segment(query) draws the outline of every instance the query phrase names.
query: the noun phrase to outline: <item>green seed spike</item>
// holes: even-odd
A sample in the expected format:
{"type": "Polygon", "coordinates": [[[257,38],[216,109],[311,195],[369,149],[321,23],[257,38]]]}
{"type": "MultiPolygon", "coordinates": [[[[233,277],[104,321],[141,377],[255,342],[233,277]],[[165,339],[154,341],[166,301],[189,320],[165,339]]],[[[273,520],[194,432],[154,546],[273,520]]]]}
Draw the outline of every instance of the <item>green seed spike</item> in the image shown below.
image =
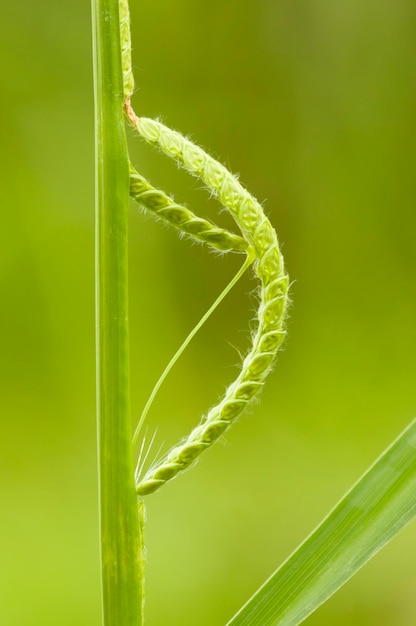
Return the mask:
{"type": "MultiPolygon", "coordinates": [[[[129,120],[142,138],[159,149],[194,176],[200,179],[231,214],[241,231],[242,238],[230,233],[199,217],[184,207],[176,204],[169,196],[154,188],[134,170],[131,174],[131,193],[139,202],[186,234],[221,250],[233,250],[247,253],[247,259],[241,270],[190,334],[169,364],[159,380],[144,411],[144,416],[156,392],[168,371],[196,332],[242,273],[255,259],[254,270],[259,282],[259,305],[257,313],[257,327],[252,338],[252,345],[244,359],[237,379],[228,387],[222,400],[208,412],[186,438],[174,447],[142,477],[136,475],[136,490],[138,495],[143,496],[151,493],[186,469],[225,432],[259,393],[274,364],[277,353],[285,336],[285,320],[288,304],[288,290],[289,284],[275,231],[259,203],[224,166],[184,136],[155,120],[137,117],[132,108],[130,100],[134,86],[131,64],[131,49],[128,4],[128,0],[120,0],[120,11],[125,112],[129,120]]],[[[135,434],[135,441],[143,419],[143,415],[135,434]]]]}
{"type": "Polygon", "coordinates": [[[120,39],[122,55],[123,88],[124,100],[129,100],[133,94],[134,88],[134,78],[132,69],[131,54],[130,16],[128,0],[119,0],[120,30],[120,39]]]}
{"type": "Polygon", "coordinates": [[[162,191],[155,188],[133,168],[131,168],[130,183],[130,196],[146,209],[187,235],[223,252],[233,251],[238,252],[247,252],[249,246],[247,242],[241,237],[217,226],[206,219],[198,217],[189,209],[176,203],[173,199],[162,191]]]}
{"type": "Polygon", "coordinates": [[[260,303],[257,315],[257,329],[253,337],[252,347],[244,359],[239,376],[228,388],[221,402],[212,408],[188,437],[170,450],[162,460],[148,470],[136,484],[137,494],[144,495],[151,493],[189,467],[201,453],[213,444],[231,425],[258,394],[274,363],[277,352],[285,336],[284,322],[288,303],[288,278],[285,272],[283,258],[279,248],[276,234],[261,206],[225,167],[179,133],[154,120],[134,117],[130,114],[130,118],[141,136],[147,141],[175,160],[188,171],[202,180],[234,218],[244,238],[253,250],[256,258],[255,272],[260,282],[260,303]]]}

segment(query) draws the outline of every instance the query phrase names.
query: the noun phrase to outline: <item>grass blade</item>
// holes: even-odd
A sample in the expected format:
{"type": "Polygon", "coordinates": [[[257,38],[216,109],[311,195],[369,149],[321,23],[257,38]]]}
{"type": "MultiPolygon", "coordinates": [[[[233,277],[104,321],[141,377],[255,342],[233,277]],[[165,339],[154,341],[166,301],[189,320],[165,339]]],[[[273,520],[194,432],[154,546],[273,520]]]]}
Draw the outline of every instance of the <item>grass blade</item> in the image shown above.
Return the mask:
{"type": "Polygon", "coordinates": [[[229,622],[226,626],[295,626],[303,621],[332,595],[408,523],[416,516],[416,421],[414,421],[368,470],[313,532],[264,584],[229,622]]]}

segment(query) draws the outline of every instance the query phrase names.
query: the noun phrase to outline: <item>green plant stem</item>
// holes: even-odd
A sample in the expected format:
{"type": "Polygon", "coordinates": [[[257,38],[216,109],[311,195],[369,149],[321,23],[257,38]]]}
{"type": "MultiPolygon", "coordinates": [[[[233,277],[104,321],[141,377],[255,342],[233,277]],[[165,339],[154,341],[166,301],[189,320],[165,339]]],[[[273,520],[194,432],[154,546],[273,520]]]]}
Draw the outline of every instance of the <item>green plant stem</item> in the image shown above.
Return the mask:
{"type": "MultiPolygon", "coordinates": [[[[123,115],[123,91],[120,44],[118,0],[92,0],[93,20],[96,150],[96,279],[97,335],[97,409],[98,431],[101,554],[103,609],[103,626],[141,626],[143,622],[142,612],[143,602],[143,541],[133,477],[129,396],[128,306],[127,273],[127,234],[129,199],[129,165],[123,115]]],[[[139,506],[141,516],[144,508],[139,506]]]]}

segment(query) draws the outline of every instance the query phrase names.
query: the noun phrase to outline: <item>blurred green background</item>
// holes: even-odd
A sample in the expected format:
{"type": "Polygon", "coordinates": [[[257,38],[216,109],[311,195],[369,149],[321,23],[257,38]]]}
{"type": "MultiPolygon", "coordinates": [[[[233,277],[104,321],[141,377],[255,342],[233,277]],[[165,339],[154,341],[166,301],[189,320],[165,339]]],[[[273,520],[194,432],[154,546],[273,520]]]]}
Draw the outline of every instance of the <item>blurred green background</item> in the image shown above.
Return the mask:
{"type": "MultiPolygon", "coordinates": [[[[415,415],[416,299],[415,201],[416,5],[413,0],[325,0],[215,0],[209,3],[162,1],[132,4],[135,73],[138,88],[134,101],[138,113],[156,117],[190,135],[239,174],[243,183],[261,200],[278,231],[293,285],[288,339],[260,403],[193,470],[147,500],[147,613],[149,626],[221,626],[312,529],[360,474],[415,415]]],[[[0,622],[2,626],[96,626],[100,625],[94,379],[94,188],[90,2],[16,1],[3,6],[0,39],[2,152],[0,255],[0,389],[1,405],[0,622]]],[[[184,240],[132,206],[130,235],[132,419],[136,420],[151,388],[170,356],[235,271],[240,257],[219,258],[184,240]]],[[[256,283],[247,276],[210,320],[173,371],[154,404],[149,421],[150,434],[158,426],[155,451],[187,433],[235,375],[238,351],[246,348],[255,302],[249,295],[256,283]]],[[[410,526],[307,622],[311,625],[415,625],[415,526],[410,526]]],[[[154,182],[203,214],[215,217],[217,208],[197,183],[130,135],[133,161],[154,182]]]]}

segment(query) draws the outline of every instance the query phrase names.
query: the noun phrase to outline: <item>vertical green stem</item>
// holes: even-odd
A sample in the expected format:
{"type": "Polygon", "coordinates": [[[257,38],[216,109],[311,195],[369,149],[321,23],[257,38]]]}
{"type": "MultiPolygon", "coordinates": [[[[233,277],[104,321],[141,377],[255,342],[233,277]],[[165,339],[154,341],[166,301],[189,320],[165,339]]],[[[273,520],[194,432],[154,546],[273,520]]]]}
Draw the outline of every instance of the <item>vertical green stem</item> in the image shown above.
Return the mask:
{"type": "Polygon", "coordinates": [[[92,0],[93,20],[96,150],[96,295],[97,317],[97,386],[101,554],[103,609],[103,626],[140,626],[143,622],[142,556],[143,552],[141,525],[139,519],[133,476],[129,395],[129,352],[128,348],[127,231],[129,199],[129,166],[123,115],[123,86],[121,61],[118,0],[92,0]]]}

